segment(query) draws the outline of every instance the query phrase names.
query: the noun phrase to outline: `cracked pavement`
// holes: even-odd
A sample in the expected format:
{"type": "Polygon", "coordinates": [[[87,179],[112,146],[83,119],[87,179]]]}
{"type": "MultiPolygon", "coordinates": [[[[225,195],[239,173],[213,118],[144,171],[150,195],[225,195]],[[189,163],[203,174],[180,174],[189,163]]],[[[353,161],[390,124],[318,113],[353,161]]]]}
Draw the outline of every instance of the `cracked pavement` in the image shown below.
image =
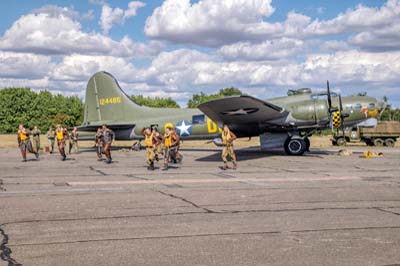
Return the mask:
{"type": "Polygon", "coordinates": [[[382,148],[384,158],[365,159],[358,157],[366,148],[353,146],[353,156],[338,156],[335,149],[325,151],[315,150],[302,157],[290,157],[277,152],[265,153],[250,149],[238,150],[239,170],[222,171],[219,150],[183,150],[186,159],[183,164],[167,171],[160,171],[161,163],[154,172],[147,171],[144,161],[144,152],[113,152],[114,164],[97,163],[95,151],[86,150],[71,156],[71,160],[60,162],[58,154],[42,155],[39,161],[20,162],[18,149],[0,149],[0,266],[29,265],[250,265],[400,265],[400,149],[382,148]]]}

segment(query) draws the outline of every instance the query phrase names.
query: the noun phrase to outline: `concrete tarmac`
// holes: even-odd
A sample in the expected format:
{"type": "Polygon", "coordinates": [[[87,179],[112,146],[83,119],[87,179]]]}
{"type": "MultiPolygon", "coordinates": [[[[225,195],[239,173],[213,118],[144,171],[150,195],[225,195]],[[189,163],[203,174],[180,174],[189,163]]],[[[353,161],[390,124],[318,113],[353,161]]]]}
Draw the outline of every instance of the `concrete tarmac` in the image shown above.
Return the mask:
{"type": "Polygon", "coordinates": [[[0,265],[158,265],[252,265],[400,265],[400,149],[381,148],[373,151],[383,151],[384,157],[366,159],[359,156],[368,148],[352,147],[352,156],[339,156],[336,149],[314,150],[301,157],[286,156],[280,152],[262,152],[252,149],[237,150],[239,169],[221,171],[220,150],[185,149],[183,164],[174,166],[167,171],[161,171],[161,161],[154,172],[147,170],[144,161],[144,151],[136,152],[113,151],[114,164],[98,163],[94,150],[85,150],[70,156],[67,161],[61,162],[58,154],[42,154],[38,162],[29,154],[30,161],[23,163],[17,149],[0,149],[0,265]]]}

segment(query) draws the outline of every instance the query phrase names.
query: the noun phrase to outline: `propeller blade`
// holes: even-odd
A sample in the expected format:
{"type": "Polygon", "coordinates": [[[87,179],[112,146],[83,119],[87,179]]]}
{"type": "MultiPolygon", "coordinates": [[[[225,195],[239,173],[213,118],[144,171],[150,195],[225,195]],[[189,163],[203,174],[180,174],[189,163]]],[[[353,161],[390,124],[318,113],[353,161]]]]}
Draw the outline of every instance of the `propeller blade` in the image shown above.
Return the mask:
{"type": "Polygon", "coordinates": [[[339,99],[339,108],[340,108],[339,110],[341,119],[340,123],[341,123],[340,127],[342,132],[342,134],[344,138],[344,143],[346,144],[345,132],[344,119],[346,117],[348,117],[348,114],[344,114],[343,111],[343,106],[341,94],[338,95],[339,99]]]}
{"type": "Polygon", "coordinates": [[[333,109],[332,108],[332,102],[330,90],[329,82],[327,79],[327,90],[328,106],[329,110],[333,109]]]}

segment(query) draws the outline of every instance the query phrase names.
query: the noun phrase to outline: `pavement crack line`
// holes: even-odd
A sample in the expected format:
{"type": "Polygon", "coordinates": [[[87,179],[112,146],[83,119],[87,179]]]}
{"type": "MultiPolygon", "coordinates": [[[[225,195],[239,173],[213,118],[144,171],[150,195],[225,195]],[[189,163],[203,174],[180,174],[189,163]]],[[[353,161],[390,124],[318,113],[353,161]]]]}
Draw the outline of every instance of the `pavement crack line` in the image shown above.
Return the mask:
{"type": "Polygon", "coordinates": [[[18,263],[16,260],[11,257],[12,252],[9,246],[8,247],[9,236],[7,235],[2,227],[5,225],[0,225],[0,235],[2,238],[1,242],[0,243],[0,260],[4,261],[8,263],[7,266],[22,266],[22,264],[18,263]]]}
{"type": "Polygon", "coordinates": [[[39,246],[71,244],[83,243],[98,242],[123,241],[149,240],[166,239],[179,239],[183,238],[206,237],[231,236],[246,235],[250,236],[253,235],[281,235],[291,233],[303,233],[326,232],[344,231],[365,230],[373,230],[400,229],[400,226],[378,226],[376,227],[349,227],[339,228],[305,229],[301,230],[281,231],[265,231],[243,232],[212,233],[194,234],[176,235],[154,236],[131,237],[119,238],[92,239],[87,239],[67,241],[48,242],[38,243],[23,243],[11,245],[9,246],[39,246]]]}
{"type": "MultiPolygon", "coordinates": [[[[205,208],[199,206],[193,203],[176,196],[170,196],[164,192],[167,196],[179,199],[194,206],[201,211],[193,212],[179,212],[160,214],[136,215],[107,216],[93,217],[69,218],[46,219],[28,220],[23,220],[4,223],[2,224],[4,225],[27,224],[31,223],[52,222],[82,221],[97,220],[120,219],[141,218],[160,217],[169,216],[188,215],[205,214],[204,211],[206,211],[206,214],[222,215],[231,214],[256,213],[268,213],[289,212],[308,211],[341,210],[376,210],[381,207],[351,207],[341,208],[343,207],[326,208],[322,207],[318,208],[311,208],[289,209],[270,209],[248,210],[229,210],[215,211],[205,208]]],[[[397,207],[386,207],[389,208],[399,208],[397,207]]],[[[162,194],[164,193],[158,192],[162,194]]]]}
{"type": "Polygon", "coordinates": [[[96,172],[100,174],[101,175],[106,176],[108,175],[104,172],[100,170],[96,169],[92,166],[89,166],[89,169],[96,172]]]}
{"type": "Polygon", "coordinates": [[[175,195],[171,193],[167,193],[163,191],[159,190],[154,190],[157,192],[165,196],[172,197],[170,198],[178,199],[193,206],[198,209],[200,209],[206,212],[207,213],[217,213],[213,211],[204,207],[200,206],[193,202],[182,197],[175,195]]]}
{"type": "Polygon", "coordinates": [[[379,211],[383,211],[382,212],[393,214],[399,216],[400,216],[400,213],[392,211],[378,207],[373,208],[379,211]]]}

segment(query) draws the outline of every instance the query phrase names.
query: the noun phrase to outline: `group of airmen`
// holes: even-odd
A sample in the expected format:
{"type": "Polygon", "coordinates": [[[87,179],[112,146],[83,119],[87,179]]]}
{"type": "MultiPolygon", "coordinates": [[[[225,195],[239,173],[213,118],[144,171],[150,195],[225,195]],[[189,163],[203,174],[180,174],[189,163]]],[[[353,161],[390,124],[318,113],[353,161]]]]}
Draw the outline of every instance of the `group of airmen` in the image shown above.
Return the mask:
{"type": "MultiPolygon", "coordinates": [[[[75,126],[72,131],[68,132],[67,128],[63,128],[61,125],[57,125],[54,131],[51,126],[47,132],[47,137],[49,144],[49,152],[52,153],[54,152],[54,147],[56,140],[62,161],[66,160],[66,154],[65,147],[68,147],[68,152],[70,155],[73,148],[78,153],[78,132],[75,126]]],[[[33,153],[38,160],[39,154],[41,144],[40,141],[40,136],[41,132],[36,125],[32,130],[26,129],[23,124],[20,124],[18,128],[17,139],[19,148],[22,156],[23,162],[27,162],[27,152],[33,153]],[[31,140],[30,135],[33,139],[33,143],[31,140]]]]}
{"type": "MultiPolygon", "coordinates": [[[[142,130],[146,152],[146,161],[148,170],[155,171],[155,162],[159,162],[159,156],[163,156],[163,166],[162,170],[167,170],[170,162],[175,163],[180,163],[184,156],[179,152],[180,144],[180,138],[175,129],[172,125],[167,125],[165,129],[165,134],[160,134],[157,127],[147,127],[142,130]]],[[[65,128],[58,124],[54,131],[51,126],[47,133],[47,138],[49,142],[49,152],[54,153],[54,144],[57,143],[62,162],[66,160],[66,146],[70,155],[72,150],[78,151],[78,132],[76,127],[70,132],[65,128]]],[[[37,160],[39,158],[40,142],[40,131],[36,125],[32,131],[28,130],[21,123],[18,128],[18,135],[17,133],[18,145],[24,162],[26,162],[27,151],[34,154],[37,160]],[[31,134],[33,138],[33,145],[30,139],[31,134]]],[[[105,163],[112,163],[111,150],[111,145],[114,139],[114,132],[107,127],[104,123],[97,131],[95,138],[95,142],[97,157],[98,161],[103,161],[102,154],[106,157],[105,163]]],[[[221,133],[222,145],[222,157],[223,163],[222,170],[228,169],[228,157],[230,157],[233,165],[233,169],[237,168],[236,156],[233,147],[233,142],[236,138],[235,134],[225,124],[221,133]]]]}
{"type": "MultiPolygon", "coordinates": [[[[180,142],[180,138],[175,129],[172,125],[167,125],[165,129],[165,134],[163,135],[159,133],[156,127],[147,127],[142,130],[142,133],[144,137],[144,142],[146,150],[146,162],[149,170],[153,171],[155,168],[154,163],[159,161],[159,155],[163,156],[163,166],[162,170],[167,170],[168,168],[169,162],[177,163],[182,161],[183,155],[179,152],[180,142]]],[[[236,157],[233,146],[233,141],[238,137],[231,131],[227,125],[224,125],[221,133],[222,145],[222,156],[223,164],[222,169],[224,170],[228,169],[228,156],[231,160],[233,165],[233,169],[237,169],[237,164],[236,157]]]]}
{"type": "Polygon", "coordinates": [[[156,127],[147,127],[142,130],[142,133],[144,137],[144,142],[146,150],[146,162],[148,166],[148,170],[154,170],[155,166],[154,165],[155,161],[159,161],[159,155],[163,156],[163,170],[167,170],[170,161],[174,163],[181,162],[182,160],[182,154],[179,153],[180,138],[176,132],[173,126],[167,125],[165,129],[165,134],[163,135],[159,133],[156,127]]]}

